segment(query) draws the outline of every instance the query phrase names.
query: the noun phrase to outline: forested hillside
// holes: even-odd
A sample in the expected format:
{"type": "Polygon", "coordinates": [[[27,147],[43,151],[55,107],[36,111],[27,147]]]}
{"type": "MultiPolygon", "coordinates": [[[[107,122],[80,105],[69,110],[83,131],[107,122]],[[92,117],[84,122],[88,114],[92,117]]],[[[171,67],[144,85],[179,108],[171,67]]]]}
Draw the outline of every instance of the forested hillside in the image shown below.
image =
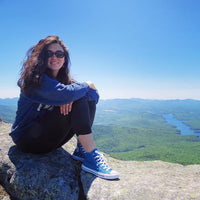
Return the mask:
{"type": "Polygon", "coordinates": [[[196,135],[188,136],[189,135],[184,136],[177,134],[180,132],[176,128],[166,123],[165,119],[163,118],[163,114],[170,113],[174,115],[178,119],[182,121],[198,132],[200,128],[200,101],[192,100],[153,100],[131,99],[126,100],[124,99],[117,99],[115,100],[107,100],[101,101],[98,107],[94,129],[94,137],[99,148],[114,157],[119,159],[128,160],[161,160],[184,164],[183,165],[200,163],[200,139],[196,135]]]}
{"type": "Polygon", "coordinates": [[[154,126],[153,122],[160,120],[164,120],[162,116],[163,114],[170,113],[174,115],[177,119],[182,120],[187,124],[193,129],[200,129],[200,101],[196,100],[158,100],[136,99],[116,99],[112,100],[101,100],[98,106],[96,118],[96,123],[101,124],[119,125],[123,125],[132,127],[133,126],[138,125],[143,127],[148,126],[154,126]]]}

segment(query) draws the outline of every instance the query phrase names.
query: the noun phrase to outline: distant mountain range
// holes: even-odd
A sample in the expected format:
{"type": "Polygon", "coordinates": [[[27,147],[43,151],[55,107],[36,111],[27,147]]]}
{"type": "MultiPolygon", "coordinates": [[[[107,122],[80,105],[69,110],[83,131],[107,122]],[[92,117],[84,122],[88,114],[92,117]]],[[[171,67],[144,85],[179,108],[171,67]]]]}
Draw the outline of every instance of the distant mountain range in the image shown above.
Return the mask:
{"type": "Polygon", "coordinates": [[[18,97],[14,97],[16,98],[0,98],[0,105],[16,105],[18,100],[18,97]]]}
{"type": "Polygon", "coordinates": [[[9,98],[1,99],[0,97],[0,116],[2,119],[3,120],[8,122],[13,123],[14,120],[17,107],[17,104],[18,98],[9,98]]]}
{"type": "MultiPolygon", "coordinates": [[[[200,101],[198,100],[194,100],[190,99],[182,100],[177,99],[175,100],[157,100],[145,99],[133,98],[131,99],[116,99],[100,100],[97,106],[96,123],[108,123],[110,124],[112,120],[114,123],[116,117],[120,115],[125,112],[138,113],[145,112],[154,113],[172,113],[175,111],[181,112],[182,109],[186,112],[200,112],[200,101]],[[109,118],[109,122],[105,117],[105,116],[109,118]],[[113,120],[110,119],[113,118],[113,120]]],[[[17,97],[15,98],[6,98],[4,99],[0,98],[0,115],[2,119],[11,123],[13,123],[15,116],[16,111],[18,98],[17,97]]]]}

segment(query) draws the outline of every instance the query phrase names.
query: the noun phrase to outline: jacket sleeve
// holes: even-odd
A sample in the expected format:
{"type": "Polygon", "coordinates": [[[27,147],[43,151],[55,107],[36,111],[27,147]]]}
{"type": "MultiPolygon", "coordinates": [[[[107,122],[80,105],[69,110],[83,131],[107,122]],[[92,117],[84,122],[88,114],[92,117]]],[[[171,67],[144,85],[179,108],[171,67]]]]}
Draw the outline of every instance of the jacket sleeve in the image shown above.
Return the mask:
{"type": "Polygon", "coordinates": [[[48,105],[60,105],[68,103],[79,99],[86,95],[87,93],[90,89],[88,84],[86,83],[74,83],[69,85],[65,85],[57,81],[50,78],[46,75],[44,75],[42,80],[42,84],[41,87],[38,88],[33,90],[27,97],[32,99],[32,101],[43,104],[48,105]]]}
{"type": "Polygon", "coordinates": [[[99,99],[99,95],[97,90],[90,89],[86,94],[86,96],[89,102],[90,101],[95,101],[97,105],[99,99]]]}

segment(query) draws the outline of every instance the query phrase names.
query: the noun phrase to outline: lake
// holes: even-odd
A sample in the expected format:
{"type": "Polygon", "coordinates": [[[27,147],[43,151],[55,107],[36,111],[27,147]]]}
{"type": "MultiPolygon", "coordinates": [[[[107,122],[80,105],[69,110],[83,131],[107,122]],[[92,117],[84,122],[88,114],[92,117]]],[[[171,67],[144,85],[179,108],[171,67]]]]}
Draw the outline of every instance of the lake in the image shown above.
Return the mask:
{"type": "Polygon", "coordinates": [[[188,126],[181,121],[175,118],[173,114],[164,114],[163,116],[168,124],[175,126],[177,130],[178,129],[179,130],[181,135],[196,135],[200,137],[200,133],[197,133],[188,126]]]}

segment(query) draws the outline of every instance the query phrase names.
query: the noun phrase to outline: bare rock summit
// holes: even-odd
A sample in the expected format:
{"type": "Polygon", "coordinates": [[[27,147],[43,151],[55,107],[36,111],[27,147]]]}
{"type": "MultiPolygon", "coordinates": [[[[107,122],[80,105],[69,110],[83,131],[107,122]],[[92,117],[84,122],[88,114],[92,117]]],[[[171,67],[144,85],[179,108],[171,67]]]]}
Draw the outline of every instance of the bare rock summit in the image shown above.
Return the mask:
{"type": "Polygon", "coordinates": [[[81,163],[73,160],[70,156],[76,145],[76,139],[74,138],[62,147],[55,151],[44,155],[35,155],[23,153],[16,148],[8,134],[10,130],[11,125],[2,121],[0,123],[0,196],[0,200],[82,200],[86,199],[91,200],[159,200],[171,200],[178,199],[183,200],[188,199],[192,200],[195,199],[200,200],[200,165],[183,166],[179,164],[175,164],[159,161],[148,162],[124,161],[117,160],[105,155],[112,168],[120,172],[120,179],[111,181],[98,178],[81,170],[81,163]]]}

